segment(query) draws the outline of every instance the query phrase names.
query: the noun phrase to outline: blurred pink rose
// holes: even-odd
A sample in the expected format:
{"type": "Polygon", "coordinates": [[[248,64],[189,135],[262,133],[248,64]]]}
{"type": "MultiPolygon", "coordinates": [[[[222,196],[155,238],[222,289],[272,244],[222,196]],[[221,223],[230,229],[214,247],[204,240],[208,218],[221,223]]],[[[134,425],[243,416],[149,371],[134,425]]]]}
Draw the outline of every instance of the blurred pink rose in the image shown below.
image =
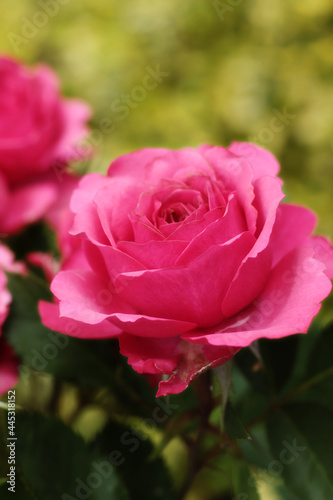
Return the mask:
{"type": "Polygon", "coordinates": [[[26,225],[41,218],[57,198],[62,187],[63,170],[69,161],[79,157],[78,142],[87,135],[86,123],[90,115],[89,107],[81,101],[72,99],[63,99],[59,92],[58,79],[51,69],[41,64],[32,70],[8,58],[0,58],[0,194],[2,201],[0,212],[0,233],[9,234],[17,231],[26,225]]]}
{"type": "Polygon", "coordinates": [[[306,332],[322,301],[330,293],[333,273],[333,251],[330,242],[324,238],[311,236],[316,224],[316,216],[304,207],[280,203],[283,198],[278,161],[268,152],[252,144],[234,143],[228,148],[205,146],[177,151],[146,149],[123,156],[112,163],[106,176],[95,174],[85,175],[72,197],[71,206],[75,216],[72,232],[81,239],[81,253],[54,278],[51,288],[56,298],[55,304],[41,302],[40,311],[44,324],[53,329],[76,336],[96,338],[119,336],[121,350],[135,370],[142,373],[171,375],[160,383],[158,396],[182,391],[196,375],[209,368],[223,364],[241,348],[262,337],[274,339],[293,334],[306,332]],[[79,325],[70,332],[66,331],[69,319],[79,325]]]}
{"type": "Polygon", "coordinates": [[[6,287],[7,282],[7,278],[4,271],[23,273],[26,271],[24,266],[20,263],[14,262],[14,257],[12,253],[8,248],[1,244],[0,245],[0,396],[16,384],[18,377],[18,360],[12,349],[1,336],[2,331],[2,327],[8,314],[11,298],[10,294],[6,287]]]}

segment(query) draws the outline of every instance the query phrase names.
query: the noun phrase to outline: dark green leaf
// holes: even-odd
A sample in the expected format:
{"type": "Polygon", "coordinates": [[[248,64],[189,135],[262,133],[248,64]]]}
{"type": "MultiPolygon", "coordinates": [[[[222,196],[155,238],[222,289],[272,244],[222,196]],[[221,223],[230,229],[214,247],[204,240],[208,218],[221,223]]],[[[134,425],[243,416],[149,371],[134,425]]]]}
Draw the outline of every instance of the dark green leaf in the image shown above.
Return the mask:
{"type": "Polygon", "coordinates": [[[228,402],[225,411],[224,419],[224,423],[225,429],[230,439],[234,440],[245,439],[251,439],[251,437],[244,427],[241,421],[238,417],[229,400],[228,402]]]}
{"type": "Polygon", "coordinates": [[[122,463],[118,470],[131,495],[131,500],[169,500],[174,497],[173,486],[167,469],[162,458],[156,458],[152,459],[154,448],[145,430],[152,429],[157,426],[157,420],[167,419],[168,415],[164,413],[162,409],[156,405],[158,411],[141,421],[139,426],[131,428],[116,422],[110,422],[96,440],[94,447],[102,453],[107,453],[110,458],[113,453],[113,459],[122,463]]]}
{"type": "Polygon", "coordinates": [[[234,358],[238,368],[244,376],[257,392],[260,392],[261,394],[268,395],[270,390],[269,385],[269,381],[268,376],[266,370],[262,367],[253,353],[250,349],[241,349],[234,358]]]}
{"type": "Polygon", "coordinates": [[[262,339],[259,342],[260,348],[260,352],[263,358],[264,365],[266,369],[273,388],[275,393],[279,393],[283,388],[287,382],[293,371],[299,344],[299,335],[294,335],[283,338],[274,340],[262,339]]]}
{"type": "Polygon", "coordinates": [[[271,414],[267,423],[267,432],[273,455],[275,460],[270,464],[271,470],[282,476],[287,486],[296,498],[304,500],[327,500],[333,497],[333,480],[332,476],[333,464],[333,435],[332,430],[333,412],[322,406],[303,403],[295,403],[271,414]]]}
{"type": "Polygon", "coordinates": [[[15,465],[16,481],[15,494],[9,492],[6,484],[0,488],[1,498],[5,500],[13,498],[25,500],[76,500],[80,498],[89,498],[89,500],[103,500],[107,499],[122,500],[129,500],[126,490],[118,476],[118,469],[112,465],[107,457],[91,452],[87,447],[82,438],[77,435],[68,427],[61,422],[49,417],[23,412],[16,412],[16,436],[15,447],[16,461],[15,465]]]}

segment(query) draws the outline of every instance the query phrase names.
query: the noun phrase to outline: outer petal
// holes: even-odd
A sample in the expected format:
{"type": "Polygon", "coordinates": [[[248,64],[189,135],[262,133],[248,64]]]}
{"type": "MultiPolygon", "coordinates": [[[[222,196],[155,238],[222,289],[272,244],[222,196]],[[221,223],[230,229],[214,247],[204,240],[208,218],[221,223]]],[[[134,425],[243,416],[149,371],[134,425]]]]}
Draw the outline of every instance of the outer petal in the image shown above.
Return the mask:
{"type": "Polygon", "coordinates": [[[74,192],[71,199],[70,207],[73,212],[76,213],[82,208],[86,205],[92,202],[96,194],[99,190],[113,182],[112,180],[106,177],[101,174],[96,173],[92,173],[84,176],[79,182],[78,187],[74,192]]]}
{"type": "Polygon", "coordinates": [[[184,339],[195,343],[222,346],[228,346],[245,347],[260,338],[279,338],[297,333],[306,333],[314,317],[320,309],[320,303],[330,292],[332,285],[324,272],[325,265],[313,258],[314,249],[306,248],[299,248],[292,251],[282,259],[272,271],[267,284],[262,292],[255,302],[239,314],[225,321],[213,328],[183,335],[184,339]]]}
{"type": "Polygon", "coordinates": [[[105,320],[97,324],[89,324],[69,318],[64,317],[60,317],[59,305],[43,301],[39,301],[38,307],[41,318],[44,325],[53,330],[70,336],[82,338],[109,338],[118,336],[122,333],[120,329],[116,327],[107,320],[105,320]]]}
{"type": "Polygon", "coordinates": [[[315,214],[306,208],[300,206],[288,204],[282,204],[277,208],[276,219],[270,239],[269,245],[272,252],[273,261],[272,265],[274,266],[283,257],[292,250],[300,246],[305,245],[308,238],[313,231],[316,225],[317,219],[315,214]]]}
{"type": "Polygon", "coordinates": [[[280,166],[278,162],[274,156],[268,150],[264,149],[257,145],[251,143],[241,142],[233,142],[227,149],[236,155],[240,157],[250,165],[253,171],[254,175],[253,181],[257,179],[264,176],[276,176],[280,170],[280,166]]]}
{"type": "Polygon", "coordinates": [[[304,244],[313,248],[315,252],[314,257],[321,262],[323,262],[326,267],[325,272],[327,276],[331,279],[333,279],[333,247],[332,242],[328,239],[324,237],[320,236],[308,237],[304,244]]]}
{"type": "Polygon", "coordinates": [[[91,271],[83,270],[76,271],[72,270],[58,272],[51,285],[51,290],[60,301],[60,310],[61,316],[67,316],[71,318],[91,324],[97,324],[106,319],[115,312],[131,313],[135,312],[132,308],[122,301],[115,292],[111,283],[104,281],[91,271]]]}
{"type": "Polygon", "coordinates": [[[179,321],[175,319],[167,319],[140,314],[132,307],[121,299],[115,292],[111,282],[103,281],[91,271],[63,271],[57,274],[51,285],[51,290],[60,301],[59,307],[60,311],[60,316],[69,318],[92,325],[97,325],[108,319],[116,326],[125,331],[136,335],[153,337],[157,335],[161,337],[169,337],[179,335],[196,327],[194,322],[179,321]]]}

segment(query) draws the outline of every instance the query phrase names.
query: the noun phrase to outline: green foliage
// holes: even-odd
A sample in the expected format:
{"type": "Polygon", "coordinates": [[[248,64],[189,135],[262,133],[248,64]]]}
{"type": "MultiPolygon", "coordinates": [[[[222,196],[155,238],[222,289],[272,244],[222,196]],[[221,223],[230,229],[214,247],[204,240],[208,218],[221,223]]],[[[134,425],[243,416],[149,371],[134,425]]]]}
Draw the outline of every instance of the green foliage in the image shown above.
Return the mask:
{"type": "Polygon", "coordinates": [[[308,500],[315,498],[319,500],[326,500],[333,496],[333,483],[332,479],[333,457],[332,453],[333,443],[331,428],[333,416],[333,412],[323,406],[305,403],[297,403],[287,406],[282,410],[272,413],[267,422],[267,429],[269,440],[275,460],[270,463],[272,471],[276,474],[281,474],[287,486],[296,497],[308,500]]]}
{"type": "Polygon", "coordinates": [[[103,500],[110,498],[117,500],[130,500],[126,490],[118,476],[116,468],[108,461],[107,457],[90,451],[82,438],[77,435],[68,427],[53,418],[24,412],[17,412],[16,419],[16,435],[17,439],[15,443],[16,461],[16,484],[15,493],[10,492],[5,484],[0,489],[1,499],[9,499],[14,497],[20,500],[75,500],[86,498],[93,500],[103,500]]]}
{"type": "MultiPolygon", "coordinates": [[[[161,500],[168,500],[174,497],[174,488],[168,471],[161,457],[156,458],[152,458],[154,448],[147,434],[142,431],[145,429],[154,429],[157,425],[157,421],[151,418],[147,418],[139,431],[134,425],[130,427],[111,420],[94,442],[94,448],[100,452],[114,457],[115,462],[121,464],[118,469],[120,475],[127,486],[132,500],[153,500],[157,498],[161,500]]],[[[168,418],[167,414],[163,414],[162,419],[168,418]]]]}

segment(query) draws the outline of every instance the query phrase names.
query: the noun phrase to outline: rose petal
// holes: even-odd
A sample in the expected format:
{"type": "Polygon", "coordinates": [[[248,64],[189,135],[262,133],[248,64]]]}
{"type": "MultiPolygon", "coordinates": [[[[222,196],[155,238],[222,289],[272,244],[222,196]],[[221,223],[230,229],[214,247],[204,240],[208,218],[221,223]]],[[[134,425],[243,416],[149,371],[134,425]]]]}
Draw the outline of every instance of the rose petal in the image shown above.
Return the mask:
{"type": "Polygon", "coordinates": [[[195,343],[222,346],[246,347],[259,338],[279,338],[297,333],[306,333],[314,317],[320,309],[320,303],[330,292],[332,285],[324,272],[325,265],[313,258],[314,251],[309,248],[297,248],[282,258],[270,274],[269,279],[264,289],[255,302],[236,316],[229,319],[210,329],[184,334],[183,338],[195,343]]]}
{"type": "Polygon", "coordinates": [[[304,243],[307,246],[309,246],[315,250],[314,258],[324,263],[325,267],[326,265],[325,274],[331,279],[333,279],[333,247],[332,242],[328,239],[324,237],[320,236],[314,236],[312,237],[308,237],[304,243]]]}
{"type": "Polygon", "coordinates": [[[117,337],[123,332],[107,320],[105,320],[97,324],[89,324],[69,318],[64,317],[60,317],[59,304],[56,304],[43,301],[39,301],[38,308],[41,319],[43,324],[52,330],[71,336],[81,338],[96,338],[94,339],[117,337]]]}
{"type": "Polygon", "coordinates": [[[205,252],[209,248],[216,245],[222,244],[234,238],[238,235],[246,231],[246,225],[243,214],[240,208],[237,200],[234,195],[230,195],[227,207],[223,216],[207,226],[195,236],[177,260],[177,265],[188,265],[196,258],[205,252]]]}
{"type": "Polygon", "coordinates": [[[174,267],[179,256],[188,245],[186,241],[150,241],[144,244],[123,241],[118,243],[118,249],[135,259],[144,265],[146,269],[158,269],[170,267],[174,267]]]}
{"type": "Polygon", "coordinates": [[[247,254],[254,243],[254,236],[247,232],[230,241],[223,245],[219,245],[208,249],[204,254],[186,267],[157,270],[152,270],[124,273],[115,278],[114,285],[120,296],[134,307],[136,311],[146,315],[196,323],[202,326],[214,325],[222,319],[221,305],[225,293],[243,257],[247,254]],[[130,285],[124,288],[121,279],[130,279],[130,285]]]}
{"type": "Polygon", "coordinates": [[[306,241],[315,228],[317,219],[315,214],[306,208],[300,206],[288,204],[282,204],[277,208],[276,219],[272,233],[270,237],[270,241],[269,245],[272,250],[273,262],[273,267],[283,257],[293,249],[305,244],[306,241]]]}
{"type": "Polygon", "coordinates": [[[258,228],[262,228],[253,247],[241,265],[238,272],[230,286],[223,301],[222,308],[223,314],[227,317],[232,316],[252,302],[258,295],[265,284],[270,272],[271,264],[271,250],[268,246],[275,221],[277,208],[283,196],[280,181],[271,177],[264,177],[255,182],[255,203],[260,216],[258,220],[258,228]]]}
{"type": "Polygon", "coordinates": [[[104,281],[91,271],[83,270],[70,270],[66,271],[62,271],[56,275],[51,284],[51,289],[54,294],[60,301],[60,315],[68,317],[91,324],[97,324],[111,316],[115,312],[134,312],[133,308],[123,302],[115,292],[111,282],[104,281]]]}
{"type": "Polygon", "coordinates": [[[280,166],[276,158],[268,150],[264,149],[257,145],[251,143],[241,142],[233,142],[228,148],[228,150],[240,157],[250,165],[253,171],[254,175],[253,181],[257,179],[264,176],[276,176],[280,170],[280,166]]]}
{"type": "Polygon", "coordinates": [[[248,230],[254,234],[256,229],[257,212],[255,208],[252,204],[254,197],[253,187],[252,183],[253,179],[253,170],[247,161],[224,148],[220,147],[214,147],[203,153],[206,159],[215,171],[218,178],[224,186],[227,192],[235,194],[244,211],[246,217],[248,230]]]}

